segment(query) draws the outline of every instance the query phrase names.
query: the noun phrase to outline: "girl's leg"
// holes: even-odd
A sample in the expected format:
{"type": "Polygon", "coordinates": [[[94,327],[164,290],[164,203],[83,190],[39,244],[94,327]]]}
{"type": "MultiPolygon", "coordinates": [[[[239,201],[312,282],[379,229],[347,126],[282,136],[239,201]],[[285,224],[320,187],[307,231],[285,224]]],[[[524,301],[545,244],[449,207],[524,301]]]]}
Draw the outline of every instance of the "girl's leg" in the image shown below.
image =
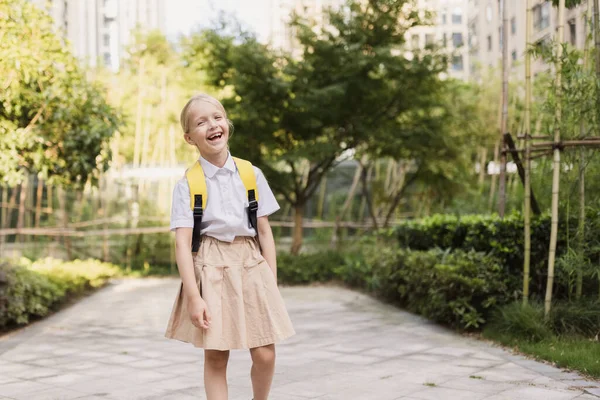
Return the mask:
{"type": "Polygon", "coordinates": [[[207,400],[228,400],[228,392],[226,374],[226,372],[230,351],[206,350],[204,352],[205,359],[204,364],[204,382],[207,400]]]}
{"type": "Polygon", "coordinates": [[[275,367],[275,344],[250,349],[251,356],[253,363],[251,370],[251,377],[254,397],[253,400],[267,400],[273,378],[275,367]]]}

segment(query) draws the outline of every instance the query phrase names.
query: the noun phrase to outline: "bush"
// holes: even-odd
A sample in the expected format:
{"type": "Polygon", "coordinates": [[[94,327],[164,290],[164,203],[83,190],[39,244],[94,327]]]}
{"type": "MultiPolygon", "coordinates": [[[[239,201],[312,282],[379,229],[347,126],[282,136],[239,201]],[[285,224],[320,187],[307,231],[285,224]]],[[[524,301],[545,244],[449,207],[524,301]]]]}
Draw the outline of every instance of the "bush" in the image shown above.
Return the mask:
{"type": "Polygon", "coordinates": [[[558,302],[552,306],[550,314],[550,322],[553,332],[559,335],[577,335],[592,338],[600,334],[600,301],[588,299],[584,299],[578,302],[558,302]]]}
{"type": "Polygon", "coordinates": [[[343,255],[335,251],[326,251],[314,253],[294,256],[289,253],[279,253],[277,256],[277,269],[278,281],[288,284],[300,284],[316,282],[324,282],[332,280],[335,276],[334,269],[345,262],[343,255]]]}
{"type": "Polygon", "coordinates": [[[45,276],[20,266],[13,266],[5,262],[0,265],[0,329],[11,324],[28,324],[30,317],[40,317],[49,314],[49,307],[54,304],[65,295],[65,291],[49,280],[45,276]]]}
{"type": "Polygon", "coordinates": [[[377,253],[375,257],[368,262],[372,264],[373,272],[371,284],[372,290],[383,297],[432,320],[454,327],[465,329],[479,328],[486,321],[493,307],[498,304],[503,304],[512,299],[506,284],[507,279],[498,260],[494,257],[473,251],[467,252],[458,250],[454,252],[444,251],[438,249],[427,251],[413,251],[405,249],[393,250],[387,249],[377,253]]]}
{"type": "Polygon", "coordinates": [[[27,324],[31,318],[45,316],[70,296],[80,294],[88,289],[102,286],[109,278],[119,275],[119,269],[113,265],[92,260],[65,262],[49,258],[33,262],[24,259],[14,263],[3,261],[0,265],[0,328],[5,328],[9,326],[27,324]]]}
{"type": "MultiPolygon", "coordinates": [[[[468,251],[473,250],[490,254],[498,258],[506,273],[511,278],[508,283],[511,290],[518,292],[522,290],[522,276],[524,253],[523,233],[524,229],[523,217],[516,212],[501,219],[496,215],[476,215],[468,216],[438,215],[418,220],[404,222],[395,227],[395,235],[401,247],[419,250],[426,250],[437,248],[468,251]]],[[[544,215],[533,218],[531,230],[531,263],[530,292],[541,296],[545,293],[551,220],[550,215],[544,215]]],[[[557,244],[557,260],[566,253],[568,241],[574,241],[577,224],[577,218],[571,218],[568,225],[562,217],[559,222],[559,234],[557,244]]],[[[600,235],[600,228],[597,223],[598,217],[595,212],[589,210],[586,238],[587,243],[595,242],[600,235]]],[[[569,297],[571,286],[568,281],[559,275],[556,280],[555,298],[564,299],[569,297]]],[[[598,260],[599,256],[591,245],[584,256],[588,259],[598,260]]]]}
{"type": "Polygon", "coordinates": [[[544,304],[535,302],[524,305],[519,301],[498,308],[495,312],[490,323],[485,332],[487,336],[493,337],[499,335],[534,342],[540,341],[559,336],[577,336],[589,338],[593,338],[600,333],[600,301],[585,299],[579,302],[557,302],[553,304],[548,320],[544,316],[544,304]]]}
{"type": "Polygon", "coordinates": [[[433,320],[455,327],[466,329],[477,328],[486,321],[491,310],[494,305],[508,302],[513,299],[507,289],[505,276],[498,260],[491,256],[475,252],[456,251],[452,253],[439,250],[417,251],[382,245],[388,241],[386,237],[371,236],[366,238],[349,253],[326,252],[294,256],[283,254],[278,256],[278,276],[280,281],[291,284],[328,281],[334,279],[340,280],[352,286],[365,289],[384,299],[395,303],[433,320]]]}
{"type": "Polygon", "coordinates": [[[544,319],[544,304],[532,302],[524,306],[521,301],[516,301],[512,303],[496,309],[489,324],[486,328],[485,333],[489,336],[503,335],[535,342],[550,338],[553,332],[544,319]]]}

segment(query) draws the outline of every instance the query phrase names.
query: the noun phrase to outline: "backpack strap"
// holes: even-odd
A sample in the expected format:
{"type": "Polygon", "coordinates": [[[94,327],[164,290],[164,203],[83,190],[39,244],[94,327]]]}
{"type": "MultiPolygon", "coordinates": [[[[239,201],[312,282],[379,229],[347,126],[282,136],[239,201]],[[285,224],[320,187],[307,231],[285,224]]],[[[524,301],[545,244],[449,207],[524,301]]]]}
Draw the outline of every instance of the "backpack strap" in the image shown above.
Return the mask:
{"type": "Polygon", "coordinates": [[[247,197],[249,205],[248,210],[248,216],[250,225],[255,231],[258,240],[257,212],[258,208],[258,194],[256,176],[252,165],[249,161],[235,157],[233,157],[240,176],[247,192],[247,197]]]}
{"type": "Polygon", "coordinates": [[[192,252],[197,252],[200,244],[200,234],[203,212],[206,207],[207,199],[207,190],[205,176],[199,161],[197,161],[191,168],[186,171],[186,176],[190,192],[190,206],[193,212],[194,219],[194,223],[192,241],[192,252]]]}

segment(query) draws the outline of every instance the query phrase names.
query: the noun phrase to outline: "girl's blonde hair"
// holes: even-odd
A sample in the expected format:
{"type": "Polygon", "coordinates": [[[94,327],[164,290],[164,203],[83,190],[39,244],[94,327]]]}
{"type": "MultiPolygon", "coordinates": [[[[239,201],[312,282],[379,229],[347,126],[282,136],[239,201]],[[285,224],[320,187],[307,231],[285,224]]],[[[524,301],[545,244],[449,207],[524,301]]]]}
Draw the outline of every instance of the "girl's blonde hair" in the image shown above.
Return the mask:
{"type": "Polygon", "coordinates": [[[184,133],[188,133],[190,129],[189,116],[189,110],[192,105],[198,101],[205,101],[210,103],[218,107],[223,113],[226,119],[229,126],[229,136],[233,135],[234,126],[232,122],[227,118],[227,114],[223,106],[220,101],[213,97],[207,94],[203,93],[199,93],[191,97],[183,108],[180,115],[180,123],[184,133]]]}

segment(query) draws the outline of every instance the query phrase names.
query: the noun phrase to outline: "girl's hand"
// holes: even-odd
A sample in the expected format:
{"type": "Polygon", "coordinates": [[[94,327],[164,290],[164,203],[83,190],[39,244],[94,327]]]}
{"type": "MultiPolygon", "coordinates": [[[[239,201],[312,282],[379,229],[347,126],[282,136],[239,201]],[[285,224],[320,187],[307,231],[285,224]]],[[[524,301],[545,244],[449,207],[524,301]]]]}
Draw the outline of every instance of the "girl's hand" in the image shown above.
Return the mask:
{"type": "Polygon", "coordinates": [[[210,327],[211,319],[211,315],[209,311],[206,302],[202,298],[198,297],[199,298],[190,299],[188,302],[188,311],[190,319],[193,325],[200,329],[207,329],[210,327]]]}

